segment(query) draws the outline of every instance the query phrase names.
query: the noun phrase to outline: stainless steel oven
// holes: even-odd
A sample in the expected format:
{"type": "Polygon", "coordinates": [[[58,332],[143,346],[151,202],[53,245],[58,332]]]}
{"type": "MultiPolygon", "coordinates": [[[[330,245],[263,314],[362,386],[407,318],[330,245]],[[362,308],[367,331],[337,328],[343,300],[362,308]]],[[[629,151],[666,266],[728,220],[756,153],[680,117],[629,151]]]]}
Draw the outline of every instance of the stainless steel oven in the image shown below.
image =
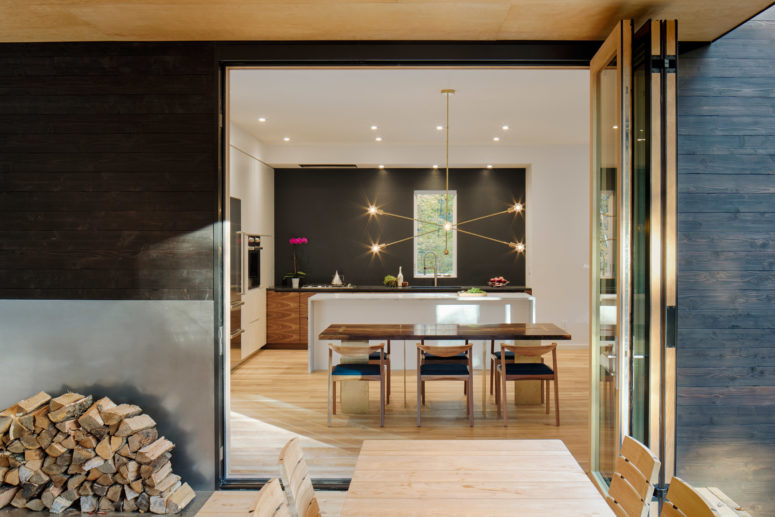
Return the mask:
{"type": "Polygon", "coordinates": [[[260,268],[261,260],[260,256],[261,246],[261,239],[260,235],[253,235],[248,234],[244,235],[247,251],[247,286],[249,290],[260,286],[261,266],[260,268]]]}

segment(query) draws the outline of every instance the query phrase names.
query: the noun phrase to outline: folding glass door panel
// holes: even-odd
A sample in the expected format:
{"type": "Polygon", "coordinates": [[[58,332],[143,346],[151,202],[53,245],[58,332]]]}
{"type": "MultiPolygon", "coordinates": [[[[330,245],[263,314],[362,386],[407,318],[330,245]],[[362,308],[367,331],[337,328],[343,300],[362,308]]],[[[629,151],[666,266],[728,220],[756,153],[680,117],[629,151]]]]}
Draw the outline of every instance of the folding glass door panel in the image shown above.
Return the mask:
{"type": "Polygon", "coordinates": [[[670,350],[674,315],[669,305],[674,305],[675,235],[675,21],[648,21],[634,36],[630,22],[625,20],[618,24],[591,62],[591,232],[592,236],[590,337],[592,382],[591,391],[591,466],[595,479],[605,488],[610,481],[622,436],[630,435],[646,444],[662,458],[666,474],[673,475],[674,357],[670,350]]]}
{"type": "Polygon", "coordinates": [[[625,19],[618,24],[591,62],[591,239],[591,295],[590,336],[592,383],[591,392],[591,469],[601,484],[607,485],[611,478],[622,432],[622,414],[627,414],[626,397],[622,397],[622,386],[627,386],[625,376],[629,368],[623,361],[622,344],[629,344],[629,289],[623,288],[628,285],[629,257],[629,175],[622,172],[629,169],[630,55],[631,22],[625,19]]]}

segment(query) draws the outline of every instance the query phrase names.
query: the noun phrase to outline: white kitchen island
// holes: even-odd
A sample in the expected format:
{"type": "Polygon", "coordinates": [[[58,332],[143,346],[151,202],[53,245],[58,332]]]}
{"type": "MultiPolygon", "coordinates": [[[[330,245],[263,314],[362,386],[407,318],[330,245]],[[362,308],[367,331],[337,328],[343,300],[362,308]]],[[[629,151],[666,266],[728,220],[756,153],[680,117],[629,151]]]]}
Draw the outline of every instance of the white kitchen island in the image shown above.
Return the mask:
{"type": "MultiPolygon", "coordinates": [[[[308,366],[310,372],[327,369],[328,355],[328,343],[318,340],[319,334],[330,325],[336,323],[412,324],[450,324],[535,323],[535,297],[529,294],[512,292],[490,292],[484,297],[463,297],[454,292],[432,293],[416,293],[398,290],[394,293],[344,292],[315,294],[308,299],[308,366]]],[[[406,348],[403,341],[391,341],[391,362],[393,370],[407,369],[411,370],[416,368],[415,342],[409,343],[406,348]],[[404,359],[405,348],[408,355],[404,359]]],[[[487,342],[474,343],[474,369],[482,368],[482,359],[487,342]]]]}

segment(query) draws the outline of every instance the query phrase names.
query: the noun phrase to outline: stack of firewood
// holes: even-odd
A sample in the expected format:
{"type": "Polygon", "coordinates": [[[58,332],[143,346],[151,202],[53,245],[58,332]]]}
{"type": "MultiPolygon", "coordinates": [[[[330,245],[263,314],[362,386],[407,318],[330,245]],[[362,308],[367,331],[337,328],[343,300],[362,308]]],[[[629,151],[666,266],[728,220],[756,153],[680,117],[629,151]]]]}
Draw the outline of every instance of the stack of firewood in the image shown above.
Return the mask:
{"type": "Polygon", "coordinates": [[[87,513],[112,511],[165,513],[178,513],[193,499],[195,494],[191,487],[172,472],[171,454],[174,444],[157,433],[155,421],[137,406],[126,404],[117,405],[106,397],[93,402],[93,397],[70,392],[55,398],[43,392],[0,412],[0,508],[10,505],[37,511],[46,509],[58,514],[71,507],[87,513]]]}

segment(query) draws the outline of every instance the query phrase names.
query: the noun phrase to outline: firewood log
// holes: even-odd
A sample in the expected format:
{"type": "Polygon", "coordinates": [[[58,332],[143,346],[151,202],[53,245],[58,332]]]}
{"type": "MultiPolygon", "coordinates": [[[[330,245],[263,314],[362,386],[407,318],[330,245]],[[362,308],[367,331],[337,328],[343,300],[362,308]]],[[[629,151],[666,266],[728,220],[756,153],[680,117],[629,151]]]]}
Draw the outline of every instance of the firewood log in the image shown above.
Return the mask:
{"type": "Polygon", "coordinates": [[[195,492],[187,483],[183,483],[180,487],[171,494],[167,499],[167,513],[172,513],[172,514],[181,512],[195,497],[195,492]]]}
{"type": "Polygon", "coordinates": [[[145,414],[140,415],[129,418],[123,420],[115,434],[117,436],[126,437],[149,428],[156,426],[156,422],[149,416],[145,414]]]}
{"type": "Polygon", "coordinates": [[[128,439],[129,449],[132,453],[147,445],[152,443],[158,439],[158,431],[154,428],[150,428],[131,435],[128,439]]]}
{"type": "Polygon", "coordinates": [[[18,488],[11,486],[4,486],[0,484],[0,509],[8,505],[12,501],[16,494],[18,488]]]}
{"type": "Polygon", "coordinates": [[[142,464],[146,464],[150,463],[160,456],[174,448],[174,444],[165,438],[163,437],[144,447],[138,451],[136,460],[142,464]]]}
{"type": "Polygon", "coordinates": [[[101,411],[102,418],[105,424],[110,425],[116,424],[127,418],[133,417],[142,413],[141,408],[135,405],[121,404],[120,405],[105,409],[101,411]]]}
{"type": "Polygon", "coordinates": [[[42,391],[37,394],[27,399],[21,401],[16,404],[21,410],[24,414],[30,413],[35,410],[47,403],[51,400],[51,396],[46,393],[42,391]]]}
{"type": "Polygon", "coordinates": [[[93,397],[90,395],[64,406],[59,409],[51,411],[48,416],[51,421],[55,423],[63,422],[63,421],[71,419],[76,419],[82,415],[93,403],[93,397]]]}

